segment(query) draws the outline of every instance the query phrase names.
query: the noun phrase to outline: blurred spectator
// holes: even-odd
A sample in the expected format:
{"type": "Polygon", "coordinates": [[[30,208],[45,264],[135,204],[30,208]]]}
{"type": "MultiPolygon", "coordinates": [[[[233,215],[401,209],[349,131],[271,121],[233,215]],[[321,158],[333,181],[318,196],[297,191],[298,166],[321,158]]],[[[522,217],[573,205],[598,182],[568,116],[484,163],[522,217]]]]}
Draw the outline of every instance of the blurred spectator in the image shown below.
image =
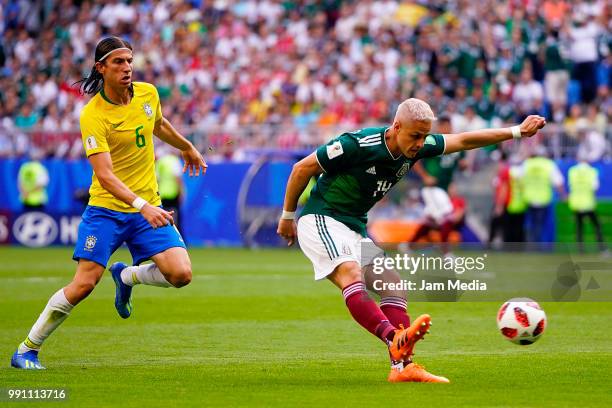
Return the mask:
{"type": "MultiPolygon", "coordinates": [[[[480,87],[475,87],[472,92],[473,104],[477,116],[483,119],[490,124],[492,120],[495,113],[495,107],[494,103],[491,103],[490,99],[484,95],[483,89],[480,87]]],[[[489,125],[484,126],[489,128],[489,125]]]]}
{"type": "Polygon", "coordinates": [[[612,79],[612,52],[608,48],[608,54],[604,60],[602,60],[598,68],[597,74],[598,96],[602,96],[603,94],[607,94],[608,89],[609,90],[612,79]]]}
{"type": "Polygon", "coordinates": [[[558,28],[562,26],[567,14],[571,8],[569,3],[562,0],[546,0],[543,5],[542,10],[544,18],[549,25],[554,28],[558,28]]]}
{"type": "Polygon", "coordinates": [[[597,199],[595,194],[599,187],[599,179],[597,170],[589,164],[588,157],[583,154],[579,153],[578,157],[579,163],[571,167],[568,172],[568,180],[569,188],[568,203],[570,210],[575,214],[576,228],[576,237],[581,253],[584,249],[584,231],[583,226],[585,217],[589,219],[593,225],[599,247],[602,252],[606,251],[606,246],[603,241],[603,236],[601,226],[598,218],[596,212],[597,199]]]}
{"type": "Polygon", "coordinates": [[[567,29],[570,40],[570,58],[574,65],[572,74],[572,78],[580,82],[581,100],[588,103],[595,98],[597,85],[596,80],[597,76],[598,46],[598,37],[600,34],[600,27],[591,16],[582,11],[574,13],[572,25],[567,29]]]}
{"type": "Polygon", "coordinates": [[[565,109],[567,102],[567,97],[569,78],[568,66],[563,55],[562,46],[559,37],[559,33],[556,28],[550,30],[546,39],[545,58],[545,77],[544,81],[545,89],[545,95],[548,101],[552,106],[554,110],[559,109],[565,109]]]}
{"type": "Polygon", "coordinates": [[[486,121],[481,117],[477,114],[473,106],[470,105],[466,108],[464,116],[465,120],[464,131],[471,131],[483,129],[487,127],[486,121]]]}
{"type": "Polygon", "coordinates": [[[524,173],[519,156],[515,155],[510,157],[510,166],[508,169],[508,183],[509,191],[505,217],[504,230],[504,242],[519,243],[525,241],[525,234],[524,230],[525,222],[525,213],[527,209],[527,203],[525,197],[525,192],[524,173]]]}
{"type": "Polygon", "coordinates": [[[494,195],[493,204],[493,209],[490,221],[489,229],[488,242],[490,248],[493,244],[494,240],[499,236],[502,236],[504,231],[505,217],[506,209],[510,200],[510,184],[509,167],[506,154],[502,152],[498,165],[496,177],[493,180],[494,195]]]}
{"type": "Polygon", "coordinates": [[[563,126],[564,130],[566,134],[570,137],[574,139],[578,139],[578,128],[588,126],[587,120],[584,116],[583,108],[580,104],[576,104],[571,106],[569,112],[569,116],[564,119],[563,126]]]}
{"type": "Polygon", "coordinates": [[[527,116],[531,114],[539,114],[540,112],[544,94],[542,85],[533,79],[531,68],[525,67],[522,71],[520,77],[520,82],[513,88],[512,99],[518,108],[519,116],[518,121],[522,121],[527,116]]]}
{"type": "Polygon", "coordinates": [[[14,123],[17,128],[22,129],[29,129],[34,127],[38,123],[39,119],[39,115],[33,111],[32,107],[28,104],[23,104],[18,114],[15,118],[15,122],[14,123]]]}
{"type": "Polygon", "coordinates": [[[12,156],[13,154],[13,146],[12,141],[9,136],[7,132],[0,128],[0,158],[7,158],[12,156]]]}
{"type": "Polygon", "coordinates": [[[18,174],[18,186],[20,194],[20,199],[23,205],[26,210],[42,210],[47,203],[48,198],[46,189],[49,182],[49,175],[47,169],[39,160],[43,153],[39,151],[34,151],[31,155],[31,159],[25,162],[20,166],[18,174]]]}
{"type": "Polygon", "coordinates": [[[548,158],[546,150],[541,144],[535,147],[532,157],[525,160],[521,176],[523,180],[525,200],[528,206],[528,217],[529,221],[528,242],[543,242],[543,233],[553,198],[553,188],[557,190],[559,195],[563,197],[565,193],[563,188],[564,178],[555,162],[548,158]]]}
{"type": "Polygon", "coordinates": [[[182,198],[183,185],[181,160],[175,155],[167,151],[167,149],[158,149],[158,157],[155,163],[160,198],[165,209],[174,212],[173,217],[176,226],[180,228],[179,217],[179,209],[182,198]]]}
{"type": "Polygon", "coordinates": [[[56,100],[59,90],[57,85],[53,79],[44,71],[42,71],[38,74],[36,82],[32,87],[31,91],[35,101],[36,106],[38,109],[45,108],[52,102],[56,100]]]}
{"type": "Polygon", "coordinates": [[[46,131],[53,132],[61,130],[61,123],[62,119],[59,114],[56,104],[51,104],[48,108],[47,113],[42,122],[42,129],[46,131]]]}
{"type": "Polygon", "coordinates": [[[605,114],[599,110],[595,104],[591,104],[587,106],[586,118],[586,122],[596,131],[601,135],[605,135],[608,125],[608,120],[605,114]]]}
{"type": "Polygon", "coordinates": [[[607,151],[607,144],[603,134],[601,134],[598,130],[584,122],[577,128],[579,144],[577,154],[578,157],[583,157],[585,161],[592,163],[601,160],[607,151]]]}

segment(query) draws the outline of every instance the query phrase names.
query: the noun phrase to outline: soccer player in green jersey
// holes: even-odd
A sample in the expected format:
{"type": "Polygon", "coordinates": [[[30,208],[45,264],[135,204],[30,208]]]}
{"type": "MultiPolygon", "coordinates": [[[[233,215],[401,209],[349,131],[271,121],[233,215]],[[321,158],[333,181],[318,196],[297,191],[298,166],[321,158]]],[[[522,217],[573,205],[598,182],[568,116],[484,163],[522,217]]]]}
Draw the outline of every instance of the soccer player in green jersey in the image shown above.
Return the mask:
{"type": "MultiPolygon", "coordinates": [[[[371,279],[367,271],[372,269],[373,259],[382,253],[366,235],[367,213],[407,172],[419,159],[453,153],[498,143],[513,138],[530,137],[545,125],[545,118],[535,115],[529,116],[519,125],[508,128],[489,129],[453,134],[429,134],[435,117],[429,105],[422,100],[410,98],[399,105],[392,124],[388,127],[367,128],[342,134],[294,165],[287,184],[283,210],[277,232],[292,245],[298,237],[303,252],[312,261],[316,280],[327,278],[341,290],[346,304],[353,318],[368,331],[382,340],[388,348],[391,360],[391,371],[387,380],[394,382],[449,382],[446,378],[430,374],[411,360],[415,343],[425,335],[430,325],[430,315],[421,315],[410,325],[407,309],[406,290],[385,290],[377,291],[381,297],[380,306],[367,295],[366,285],[371,279]],[[298,199],[312,176],[319,176],[296,226],[295,213],[298,199]]],[[[400,278],[396,271],[386,271],[381,276],[388,282],[399,282],[400,278]]]]}

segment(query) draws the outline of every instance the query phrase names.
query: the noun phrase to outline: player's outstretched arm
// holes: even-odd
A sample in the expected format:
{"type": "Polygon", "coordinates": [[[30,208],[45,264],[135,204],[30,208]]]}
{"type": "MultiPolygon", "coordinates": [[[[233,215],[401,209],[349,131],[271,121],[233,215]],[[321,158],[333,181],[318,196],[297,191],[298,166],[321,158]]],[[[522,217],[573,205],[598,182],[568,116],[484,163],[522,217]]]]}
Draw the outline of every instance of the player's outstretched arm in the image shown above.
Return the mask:
{"type": "Polygon", "coordinates": [[[200,176],[200,169],[202,169],[202,175],[206,173],[207,166],[200,152],[183,136],[178,132],[166,118],[162,118],[156,122],[153,132],[158,138],[167,143],[180,150],[185,164],[184,163],[183,174],[189,169],[189,176],[200,176]]]}
{"type": "MultiPolygon", "coordinates": [[[[91,154],[88,158],[93,168],[95,174],[101,186],[115,197],[129,205],[132,206],[139,197],[133,192],[113,173],[112,160],[109,152],[91,154]]],[[[153,228],[161,227],[173,223],[172,215],[173,211],[169,212],[146,203],[140,209],[141,214],[153,228]]]]}
{"type": "Polygon", "coordinates": [[[316,151],[294,165],[287,184],[283,208],[283,214],[279,222],[277,232],[280,236],[287,240],[289,246],[293,244],[297,235],[297,230],[294,218],[299,198],[308,184],[311,178],[322,173],[323,171],[316,158],[316,151]]]}
{"type": "Polygon", "coordinates": [[[448,154],[452,153],[486,146],[499,143],[513,138],[530,137],[537,133],[537,131],[546,125],[546,119],[538,115],[530,115],[519,125],[507,128],[486,129],[455,134],[448,134],[444,135],[446,145],[444,154],[448,154]]]}

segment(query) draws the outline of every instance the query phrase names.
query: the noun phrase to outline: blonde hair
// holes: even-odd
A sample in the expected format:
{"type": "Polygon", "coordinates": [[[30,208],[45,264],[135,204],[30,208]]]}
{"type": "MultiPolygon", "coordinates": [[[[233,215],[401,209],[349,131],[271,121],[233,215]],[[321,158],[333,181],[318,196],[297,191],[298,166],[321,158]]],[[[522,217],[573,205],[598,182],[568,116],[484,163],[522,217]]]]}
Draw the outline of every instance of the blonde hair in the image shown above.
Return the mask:
{"type": "Polygon", "coordinates": [[[394,121],[398,121],[404,123],[410,119],[418,121],[434,121],[436,118],[429,104],[422,100],[415,98],[410,98],[403,101],[398,107],[396,112],[394,121]]]}

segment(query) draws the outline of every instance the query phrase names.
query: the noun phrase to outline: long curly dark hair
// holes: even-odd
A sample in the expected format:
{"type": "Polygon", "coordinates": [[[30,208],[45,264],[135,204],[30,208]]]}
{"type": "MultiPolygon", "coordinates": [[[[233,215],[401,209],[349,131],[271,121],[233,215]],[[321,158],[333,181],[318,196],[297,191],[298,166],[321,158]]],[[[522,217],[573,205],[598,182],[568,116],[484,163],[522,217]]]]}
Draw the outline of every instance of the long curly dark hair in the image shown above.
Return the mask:
{"type": "MultiPolygon", "coordinates": [[[[94,94],[100,91],[103,87],[104,82],[102,74],[97,69],[95,63],[100,62],[100,59],[108,53],[119,48],[127,48],[132,50],[131,44],[126,40],[114,36],[102,39],[97,45],[95,51],[95,60],[94,65],[89,76],[77,81],[74,85],[79,84],[79,89],[82,94],[94,94]]],[[[133,89],[130,85],[130,92],[133,97],[133,89]]]]}

